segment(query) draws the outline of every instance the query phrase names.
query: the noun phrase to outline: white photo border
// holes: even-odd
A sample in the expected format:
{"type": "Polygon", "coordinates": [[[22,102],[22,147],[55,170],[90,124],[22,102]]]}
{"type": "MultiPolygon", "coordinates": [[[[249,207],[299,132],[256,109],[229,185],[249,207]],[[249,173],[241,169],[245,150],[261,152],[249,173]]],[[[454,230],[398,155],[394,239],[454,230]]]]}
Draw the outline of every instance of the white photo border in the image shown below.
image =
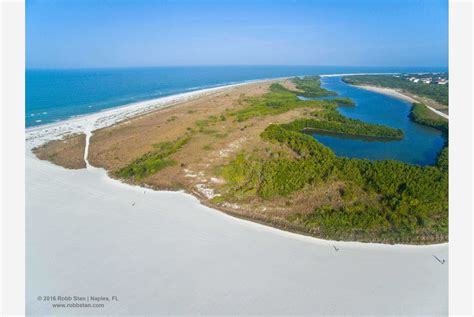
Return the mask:
{"type": "MultiPolygon", "coordinates": [[[[1,233],[1,292],[0,296],[1,316],[16,316],[25,314],[25,149],[24,141],[25,95],[25,2],[21,0],[0,0],[0,58],[1,62],[0,89],[1,102],[0,115],[0,138],[1,146],[0,165],[1,233]]],[[[461,316],[472,316],[473,280],[473,230],[474,220],[473,214],[474,196],[472,183],[473,175],[473,130],[472,125],[474,121],[473,100],[473,15],[474,5],[471,0],[450,0],[449,5],[449,62],[450,96],[450,181],[449,288],[449,307],[450,315],[461,316]]]]}

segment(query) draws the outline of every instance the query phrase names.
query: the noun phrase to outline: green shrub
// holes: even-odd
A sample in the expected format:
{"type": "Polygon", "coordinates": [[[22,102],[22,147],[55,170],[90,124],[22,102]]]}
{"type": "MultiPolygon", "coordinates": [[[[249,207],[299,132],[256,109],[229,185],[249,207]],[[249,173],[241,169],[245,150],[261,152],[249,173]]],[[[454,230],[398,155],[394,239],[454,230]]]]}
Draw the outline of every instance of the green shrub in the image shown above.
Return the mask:
{"type": "Polygon", "coordinates": [[[347,205],[339,207],[325,206],[305,215],[293,216],[288,219],[309,228],[317,228],[322,236],[332,238],[365,239],[386,237],[391,241],[409,241],[419,233],[431,235],[446,234],[448,230],[448,198],[447,147],[441,151],[437,165],[424,167],[391,160],[375,161],[335,157],[334,152],[310,136],[301,133],[299,124],[276,125],[272,124],[262,132],[261,137],[265,140],[286,146],[298,156],[294,160],[284,156],[264,159],[253,156],[239,155],[237,159],[224,168],[224,177],[231,185],[228,196],[240,197],[244,191],[248,195],[268,199],[280,196],[287,196],[307,186],[314,186],[322,182],[338,180],[347,185],[339,192],[347,205]],[[361,199],[354,193],[363,191],[367,197],[373,197],[368,200],[361,199]]]}
{"type": "Polygon", "coordinates": [[[395,139],[402,139],[404,135],[402,130],[387,127],[382,125],[366,123],[359,120],[346,118],[344,121],[328,120],[302,119],[298,119],[288,124],[284,125],[285,128],[295,131],[314,131],[329,132],[354,136],[395,139]]]}
{"type": "Polygon", "coordinates": [[[410,112],[409,117],[415,122],[438,129],[446,133],[448,132],[448,120],[437,115],[427,108],[424,104],[418,103],[414,103],[410,112]]]}
{"type": "Polygon", "coordinates": [[[241,98],[240,103],[247,103],[247,106],[243,109],[230,113],[230,115],[236,117],[237,122],[242,122],[255,117],[270,115],[275,115],[286,112],[299,107],[322,107],[326,104],[332,104],[337,105],[335,102],[326,100],[300,100],[296,95],[315,96],[320,96],[333,95],[337,93],[320,88],[320,84],[319,77],[306,77],[302,79],[296,78],[294,80],[298,88],[303,90],[299,92],[292,91],[277,83],[273,83],[270,88],[270,92],[264,95],[259,97],[241,98]]]}
{"type": "Polygon", "coordinates": [[[321,84],[319,76],[307,76],[302,78],[296,77],[292,79],[297,89],[303,91],[298,94],[308,98],[326,96],[337,95],[337,92],[330,91],[320,87],[321,84]]]}
{"type": "Polygon", "coordinates": [[[334,101],[340,106],[355,106],[355,102],[352,99],[348,98],[334,98],[333,101],[334,101]]]}
{"type": "Polygon", "coordinates": [[[114,172],[115,175],[122,178],[131,178],[135,180],[140,180],[157,172],[169,166],[173,166],[177,163],[168,157],[176,152],[190,140],[191,136],[188,134],[172,142],[164,142],[153,145],[156,150],[147,153],[132,162],[126,166],[114,172]]]}

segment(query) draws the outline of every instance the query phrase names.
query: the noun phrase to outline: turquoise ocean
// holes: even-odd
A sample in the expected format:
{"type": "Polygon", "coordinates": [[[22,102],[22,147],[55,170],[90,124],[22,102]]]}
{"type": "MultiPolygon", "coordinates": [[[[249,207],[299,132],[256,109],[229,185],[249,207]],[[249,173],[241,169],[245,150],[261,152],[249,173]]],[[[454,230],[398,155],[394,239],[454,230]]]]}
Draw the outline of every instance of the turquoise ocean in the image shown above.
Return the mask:
{"type": "Polygon", "coordinates": [[[26,127],[36,126],[70,118],[74,116],[87,114],[135,102],[196,90],[228,84],[252,80],[302,75],[372,72],[417,72],[436,71],[441,69],[431,68],[335,67],[296,66],[217,66],[209,67],[201,66],[199,67],[161,67],[139,68],[89,69],[32,69],[26,71],[26,114],[25,121],[26,127]]]}
{"type": "MultiPolygon", "coordinates": [[[[96,69],[31,69],[26,71],[26,101],[25,124],[26,128],[69,119],[76,116],[84,115],[132,103],[201,89],[254,80],[292,76],[361,73],[417,73],[447,71],[447,68],[371,67],[264,66],[200,66],[198,67],[163,67],[96,69]]],[[[319,141],[333,149],[340,156],[374,159],[395,159],[419,165],[432,164],[445,141],[443,136],[436,130],[420,126],[407,118],[411,105],[406,102],[386,96],[352,87],[343,83],[339,77],[327,77],[322,80],[323,86],[338,92],[340,96],[355,99],[357,107],[339,109],[344,115],[371,122],[384,124],[403,129],[407,137],[401,142],[385,142],[352,140],[331,136],[313,135],[319,141]]]]}

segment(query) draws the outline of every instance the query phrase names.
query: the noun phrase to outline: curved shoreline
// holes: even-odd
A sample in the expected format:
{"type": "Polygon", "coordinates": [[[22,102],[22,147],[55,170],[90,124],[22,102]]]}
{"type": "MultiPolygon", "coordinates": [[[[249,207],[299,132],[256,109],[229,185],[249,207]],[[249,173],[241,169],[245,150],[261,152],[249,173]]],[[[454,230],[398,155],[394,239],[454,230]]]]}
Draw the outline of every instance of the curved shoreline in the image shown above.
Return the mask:
{"type": "MultiPolygon", "coordinates": [[[[396,90],[391,88],[382,87],[366,85],[352,85],[355,87],[361,88],[370,91],[382,94],[396,98],[410,103],[416,103],[421,102],[396,90]]],[[[438,115],[444,118],[449,120],[449,116],[448,115],[425,104],[426,107],[433,112],[438,115]]]]}
{"type": "Polygon", "coordinates": [[[257,314],[263,311],[271,315],[286,312],[314,315],[367,313],[368,309],[375,315],[400,314],[415,315],[422,310],[431,316],[447,312],[446,300],[449,263],[448,244],[416,246],[334,241],[318,239],[285,231],[225,214],[201,204],[195,196],[181,192],[157,191],[126,184],[108,177],[103,169],[68,170],[32,157],[26,157],[27,173],[27,241],[27,308],[32,314],[45,315],[54,313],[53,308],[38,301],[36,297],[48,291],[57,294],[98,294],[113,286],[120,302],[89,312],[112,315],[136,313],[145,314],[182,314],[179,303],[199,302],[199,306],[186,306],[186,314],[257,314]],[[270,280],[272,286],[264,291],[264,301],[254,301],[263,294],[261,285],[268,285],[270,280]],[[349,300],[333,301],[342,295],[349,300]],[[384,304],[377,307],[373,305],[374,300],[384,304]],[[447,262],[441,265],[434,256],[447,262]]]}
{"type": "Polygon", "coordinates": [[[33,148],[49,141],[59,139],[68,134],[79,133],[83,133],[87,134],[99,129],[105,128],[124,121],[133,119],[139,116],[170,107],[201,97],[219,93],[235,87],[255,83],[281,79],[285,79],[286,77],[281,78],[257,80],[209,88],[188,92],[127,104],[89,114],[80,115],[72,118],[52,123],[25,128],[25,137],[29,151],[33,148]]]}
{"type": "MultiPolygon", "coordinates": [[[[295,76],[271,79],[267,79],[250,81],[199,90],[130,104],[87,115],[76,117],[72,119],[50,124],[33,127],[26,129],[27,153],[37,159],[31,152],[32,148],[45,142],[60,138],[64,135],[78,132],[86,134],[86,148],[84,152],[84,156],[87,170],[97,169],[89,164],[87,159],[89,140],[95,130],[111,126],[117,123],[132,119],[138,116],[169,107],[204,96],[208,96],[238,86],[249,84],[290,78],[295,76]]],[[[227,211],[218,209],[212,205],[213,210],[232,216],[234,218],[244,219],[249,222],[254,222],[259,223],[264,226],[287,232],[293,232],[293,234],[302,235],[315,239],[332,243],[355,243],[365,245],[370,244],[388,246],[414,246],[412,247],[445,245],[448,242],[427,244],[387,244],[375,242],[342,241],[330,240],[316,237],[297,228],[293,229],[273,224],[273,223],[251,217],[246,217],[227,211]]],[[[333,75],[321,75],[321,77],[340,76],[349,74],[335,74],[333,75]]],[[[199,195],[190,194],[199,200],[199,195]]],[[[120,182],[129,186],[126,182],[120,182]]]]}
{"type": "MultiPolygon", "coordinates": [[[[189,91],[185,91],[165,96],[138,101],[103,109],[96,112],[75,115],[68,118],[48,123],[28,127],[24,128],[26,132],[45,129],[46,128],[53,128],[68,123],[74,123],[88,118],[97,116],[99,114],[115,113],[116,111],[127,110],[138,107],[142,108],[147,106],[151,103],[160,102],[158,103],[167,102],[172,102],[173,99],[179,99],[188,97],[190,98],[194,98],[204,93],[209,93],[216,92],[223,89],[249,84],[275,80],[281,80],[296,77],[303,77],[309,75],[295,75],[293,76],[288,76],[271,78],[255,79],[248,80],[237,82],[232,82],[224,83],[209,87],[202,87],[204,88],[189,91]]],[[[324,77],[351,76],[354,75],[366,75],[371,74],[375,75],[392,74],[399,74],[397,73],[341,73],[337,74],[321,74],[317,76],[324,77]]],[[[154,109],[149,109],[149,111],[157,110],[161,108],[156,108],[154,109]]]]}

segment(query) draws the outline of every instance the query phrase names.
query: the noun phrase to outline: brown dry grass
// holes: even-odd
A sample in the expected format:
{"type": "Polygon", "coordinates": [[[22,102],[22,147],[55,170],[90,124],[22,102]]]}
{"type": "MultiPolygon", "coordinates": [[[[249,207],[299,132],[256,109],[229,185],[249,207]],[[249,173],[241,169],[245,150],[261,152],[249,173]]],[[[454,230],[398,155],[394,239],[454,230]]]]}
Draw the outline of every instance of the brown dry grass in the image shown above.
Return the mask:
{"type": "MultiPolygon", "coordinates": [[[[260,136],[261,132],[272,123],[288,122],[308,114],[309,109],[299,108],[277,115],[253,118],[243,122],[237,122],[229,113],[247,107],[243,97],[258,96],[268,92],[272,83],[278,82],[291,89],[297,90],[290,80],[273,80],[240,86],[182,103],[169,108],[161,109],[109,127],[95,131],[91,139],[88,158],[91,165],[104,168],[111,173],[127,165],[134,160],[155,149],[154,144],[175,140],[189,132],[193,136],[181,149],[170,157],[178,163],[136,183],[157,189],[183,189],[195,195],[204,203],[235,215],[279,226],[288,226],[287,217],[295,213],[302,214],[310,212],[319,206],[328,205],[340,206],[344,204],[340,194],[340,188],[345,184],[337,182],[304,189],[287,197],[279,197],[267,202],[255,197],[235,202],[230,201],[223,204],[212,203],[213,194],[224,192],[225,188],[225,181],[219,178],[217,171],[220,167],[230,162],[241,151],[265,157],[270,152],[281,152],[294,155],[287,147],[263,141],[260,136]]],[[[46,157],[52,153],[55,143],[47,143],[43,152],[46,157]]],[[[77,156],[77,146],[62,149],[71,157],[77,156]]],[[[54,163],[64,166],[64,160],[54,159],[54,163]]]]}
{"type": "Polygon", "coordinates": [[[291,79],[287,79],[283,81],[282,82],[281,84],[288,89],[292,90],[293,91],[301,92],[303,90],[298,89],[295,84],[291,79]]]}
{"type": "MultiPolygon", "coordinates": [[[[90,146],[89,159],[92,165],[103,167],[109,170],[113,170],[122,167],[134,159],[152,150],[154,144],[166,141],[173,141],[191,130],[199,130],[197,121],[208,120],[210,116],[220,117],[228,109],[235,109],[239,107],[238,101],[241,95],[250,96],[260,95],[269,90],[270,82],[264,82],[235,87],[228,90],[195,99],[169,108],[161,109],[156,111],[107,128],[95,131],[90,146]]],[[[206,140],[212,143],[223,143],[231,137],[219,139],[220,134],[225,134],[227,130],[234,130],[240,125],[228,120],[219,124],[211,124],[204,130],[203,137],[196,136],[189,146],[203,153],[199,148],[206,145],[206,140]],[[216,137],[214,131],[221,133],[216,137]]],[[[190,159],[185,158],[185,163],[190,159]]],[[[184,148],[182,152],[186,152],[184,148]]]]}
{"type": "MultiPolygon", "coordinates": [[[[400,90],[400,92],[418,101],[419,102],[431,107],[444,113],[449,115],[449,110],[448,106],[439,103],[431,99],[426,97],[422,97],[404,90],[400,90]]],[[[436,117],[439,118],[439,116],[436,117]]]]}
{"type": "Polygon", "coordinates": [[[205,199],[209,198],[203,193],[202,187],[218,190],[222,185],[223,180],[218,179],[215,175],[216,168],[230,161],[239,152],[243,150],[250,152],[267,147],[277,147],[261,140],[260,134],[270,123],[287,122],[302,115],[303,110],[299,109],[275,116],[255,118],[242,122],[237,122],[229,113],[245,107],[242,97],[258,96],[268,92],[270,86],[274,81],[266,81],[232,88],[226,91],[192,100],[170,108],[162,109],[157,111],[114,126],[96,131],[91,139],[89,153],[89,161],[94,166],[102,167],[110,171],[114,171],[129,164],[133,160],[153,150],[153,145],[163,142],[173,141],[187,133],[192,132],[192,139],[176,153],[171,157],[179,164],[164,169],[158,173],[145,178],[142,182],[148,186],[164,189],[185,189],[205,199]]]}
{"type": "MultiPolygon", "coordinates": [[[[243,122],[238,122],[229,114],[247,106],[244,97],[259,96],[268,92],[271,84],[277,82],[292,90],[297,90],[290,80],[274,80],[235,87],[152,112],[113,126],[95,131],[91,139],[88,159],[93,166],[102,167],[112,173],[147,153],[156,149],[154,145],[164,142],[172,142],[187,134],[191,135],[191,140],[170,157],[177,163],[137,182],[138,184],[158,189],[183,189],[199,198],[202,203],[236,216],[288,230],[320,237],[320,233],[315,229],[310,229],[301,224],[292,223],[288,220],[292,215],[312,213],[317,207],[330,206],[336,208],[351,205],[357,200],[343,196],[344,190],[350,183],[329,180],[323,184],[310,185],[286,197],[277,197],[270,200],[264,200],[255,195],[244,198],[230,198],[220,202],[212,199],[215,194],[225,194],[227,188],[224,180],[219,178],[219,168],[229,163],[239,153],[243,151],[262,157],[274,153],[282,153],[291,156],[295,155],[287,147],[263,141],[259,134],[272,123],[284,123],[307,115],[316,109],[299,108],[277,115],[252,118],[243,122]]],[[[83,159],[85,139],[84,134],[48,143],[34,151],[38,157],[68,168],[82,168],[86,166],[83,159]]],[[[355,188],[352,195],[367,204],[375,206],[379,204],[379,198],[375,194],[370,196],[360,188],[355,188]]]]}
{"type": "Polygon", "coordinates": [[[40,160],[46,160],[69,169],[78,169],[85,168],[86,164],[84,160],[85,140],[85,134],[73,134],[75,135],[70,135],[61,140],[54,140],[32,150],[32,151],[40,160]]]}

